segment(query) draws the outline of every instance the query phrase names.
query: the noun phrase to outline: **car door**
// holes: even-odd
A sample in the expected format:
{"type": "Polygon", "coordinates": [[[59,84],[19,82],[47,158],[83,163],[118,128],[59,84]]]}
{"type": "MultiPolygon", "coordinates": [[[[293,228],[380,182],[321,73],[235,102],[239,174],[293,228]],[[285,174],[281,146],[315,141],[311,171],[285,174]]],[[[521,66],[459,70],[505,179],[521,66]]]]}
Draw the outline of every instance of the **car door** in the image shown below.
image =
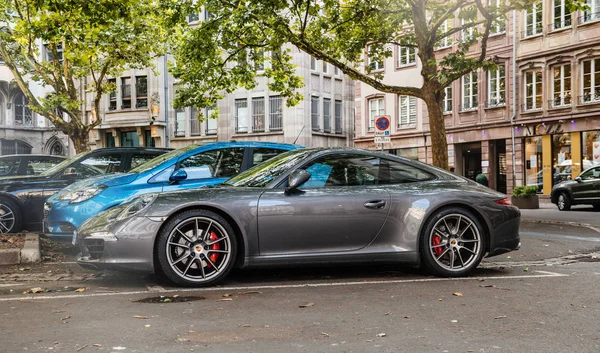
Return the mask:
{"type": "Polygon", "coordinates": [[[212,185],[220,183],[240,173],[242,170],[246,148],[242,147],[233,147],[202,151],[190,156],[183,157],[171,171],[176,170],[183,170],[187,175],[185,180],[172,183],[166,183],[163,187],[163,191],[170,191],[193,188],[208,185],[212,185]]]}
{"type": "Polygon", "coordinates": [[[600,192],[599,188],[600,184],[600,167],[596,167],[583,172],[579,177],[580,181],[572,184],[571,188],[574,201],[580,203],[584,203],[592,201],[596,198],[600,197],[600,192]]]}
{"type": "Polygon", "coordinates": [[[277,188],[266,191],[261,195],[258,205],[258,224],[260,255],[297,254],[350,251],[365,247],[376,237],[386,220],[390,205],[390,194],[378,184],[379,162],[377,157],[358,154],[341,155],[336,153],[331,153],[316,159],[302,167],[312,175],[299,189],[296,193],[286,194],[283,188],[277,188]]]}

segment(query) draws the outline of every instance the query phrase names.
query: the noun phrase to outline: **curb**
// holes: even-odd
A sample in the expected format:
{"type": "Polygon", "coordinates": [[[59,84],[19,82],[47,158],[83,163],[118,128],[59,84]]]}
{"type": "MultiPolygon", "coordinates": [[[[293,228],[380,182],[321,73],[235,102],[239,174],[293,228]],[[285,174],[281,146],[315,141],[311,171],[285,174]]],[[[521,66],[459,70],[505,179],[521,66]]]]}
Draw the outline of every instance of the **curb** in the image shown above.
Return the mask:
{"type": "Polygon", "coordinates": [[[562,221],[547,220],[539,219],[525,219],[521,218],[521,222],[538,223],[546,224],[559,225],[566,225],[578,227],[587,228],[595,231],[599,233],[600,233],[600,229],[599,228],[587,223],[562,221]]]}
{"type": "Polygon", "coordinates": [[[23,247],[20,249],[12,249],[0,250],[0,265],[11,265],[23,263],[32,263],[41,261],[41,255],[40,248],[39,235],[35,233],[27,233],[25,236],[25,241],[23,247]]]}

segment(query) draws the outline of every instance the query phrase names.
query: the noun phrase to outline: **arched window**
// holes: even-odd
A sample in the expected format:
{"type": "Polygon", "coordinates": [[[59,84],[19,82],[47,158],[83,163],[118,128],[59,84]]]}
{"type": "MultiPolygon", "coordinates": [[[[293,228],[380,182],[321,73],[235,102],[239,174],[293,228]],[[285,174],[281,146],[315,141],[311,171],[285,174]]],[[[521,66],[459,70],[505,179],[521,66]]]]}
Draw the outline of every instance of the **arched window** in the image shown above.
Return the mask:
{"type": "Polygon", "coordinates": [[[65,154],[64,148],[62,144],[59,140],[55,140],[53,144],[51,146],[49,150],[49,153],[52,155],[59,155],[61,156],[65,154]]]}
{"type": "Polygon", "coordinates": [[[20,93],[15,96],[13,100],[14,104],[14,115],[15,119],[14,121],[15,125],[20,126],[33,126],[33,116],[32,112],[28,107],[28,101],[24,94],[20,93]]]}

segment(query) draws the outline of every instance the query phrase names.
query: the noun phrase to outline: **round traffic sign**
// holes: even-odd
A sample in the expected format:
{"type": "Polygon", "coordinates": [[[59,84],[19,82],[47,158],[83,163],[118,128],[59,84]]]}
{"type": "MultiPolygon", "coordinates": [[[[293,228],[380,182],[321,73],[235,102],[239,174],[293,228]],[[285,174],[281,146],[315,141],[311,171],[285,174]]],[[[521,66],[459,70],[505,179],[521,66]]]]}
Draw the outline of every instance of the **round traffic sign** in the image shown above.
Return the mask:
{"type": "Polygon", "coordinates": [[[389,128],[390,124],[389,118],[385,116],[381,116],[377,118],[375,122],[375,125],[378,130],[383,131],[387,130],[389,128]]]}

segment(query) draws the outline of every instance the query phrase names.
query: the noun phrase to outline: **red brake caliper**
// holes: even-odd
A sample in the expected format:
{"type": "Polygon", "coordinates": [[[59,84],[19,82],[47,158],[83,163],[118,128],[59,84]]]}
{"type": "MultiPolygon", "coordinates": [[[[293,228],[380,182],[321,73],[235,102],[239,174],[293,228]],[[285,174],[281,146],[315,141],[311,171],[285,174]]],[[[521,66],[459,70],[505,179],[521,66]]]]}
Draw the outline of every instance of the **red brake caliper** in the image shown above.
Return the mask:
{"type": "MultiPolygon", "coordinates": [[[[441,243],[441,237],[437,234],[435,234],[432,238],[432,246],[440,245],[441,243]]],[[[443,251],[442,247],[437,247],[433,249],[437,256],[441,255],[443,251]]]]}
{"type": "MultiPolygon", "coordinates": [[[[209,255],[209,258],[211,262],[216,264],[216,262],[219,256],[219,253],[214,253],[209,255]]],[[[210,242],[218,239],[218,237],[214,231],[211,231],[209,238],[210,242]]],[[[221,248],[219,243],[216,243],[210,246],[211,251],[212,250],[220,250],[221,248]]],[[[210,263],[206,265],[208,266],[206,267],[211,267],[210,263]]]]}

